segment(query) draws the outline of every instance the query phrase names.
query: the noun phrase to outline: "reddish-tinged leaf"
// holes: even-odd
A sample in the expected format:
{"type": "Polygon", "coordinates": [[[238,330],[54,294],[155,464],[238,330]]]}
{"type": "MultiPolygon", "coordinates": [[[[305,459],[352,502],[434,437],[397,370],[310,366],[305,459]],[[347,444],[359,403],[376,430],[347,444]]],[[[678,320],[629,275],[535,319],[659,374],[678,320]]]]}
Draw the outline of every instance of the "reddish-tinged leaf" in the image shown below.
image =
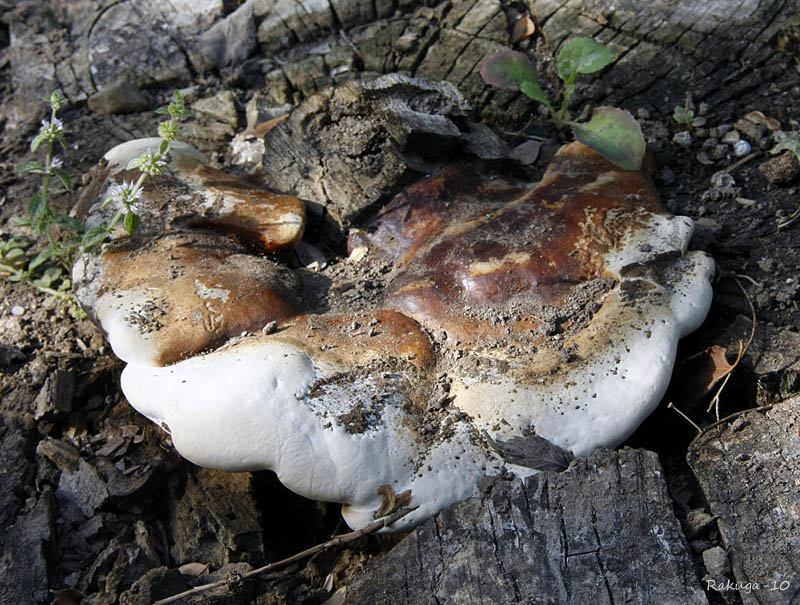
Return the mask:
{"type": "Polygon", "coordinates": [[[575,138],[601,154],[612,162],[625,170],[639,170],[645,153],[646,144],[638,123],[629,112],[615,107],[604,106],[596,108],[589,122],[581,124],[573,124],[573,131],[575,138]]]}
{"type": "Polygon", "coordinates": [[[481,76],[487,84],[510,90],[519,90],[522,82],[536,82],[536,73],[533,65],[527,57],[522,53],[510,50],[504,50],[490,56],[483,64],[481,70],[481,76]]]}

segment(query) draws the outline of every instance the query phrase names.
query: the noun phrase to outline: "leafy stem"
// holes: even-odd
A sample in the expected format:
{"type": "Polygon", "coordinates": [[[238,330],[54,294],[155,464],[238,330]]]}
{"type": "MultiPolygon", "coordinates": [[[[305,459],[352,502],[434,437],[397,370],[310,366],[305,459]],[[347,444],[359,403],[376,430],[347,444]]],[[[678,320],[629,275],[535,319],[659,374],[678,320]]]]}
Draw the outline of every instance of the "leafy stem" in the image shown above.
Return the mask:
{"type": "Polygon", "coordinates": [[[611,50],[589,38],[578,37],[565,43],[558,54],[556,62],[557,73],[564,85],[561,103],[557,112],[537,81],[535,68],[525,54],[505,49],[489,57],[481,67],[481,76],[487,84],[511,90],[518,90],[546,107],[558,131],[570,125],[576,139],[592,148],[625,170],[638,170],[644,157],[645,143],[640,127],[629,113],[613,107],[598,108],[589,122],[584,124],[571,121],[569,107],[576,85],[578,75],[598,72],[613,62],[616,58],[611,50]]]}
{"type": "Polygon", "coordinates": [[[139,175],[135,183],[124,182],[113,187],[108,198],[104,201],[103,206],[114,203],[117,208],[109,224],[91,229],[84,234],[82,244],[83,250],[90,250],[104,241],[121,222],[126,233],[130,235],[138,231],[141,223],[138,206],[138,202],[142,195],[144,183],[148,176],[162,174],[173,141],[178,138],[180,121],[192,114],[186,109],[183,95],[177,89],[173,94],[173,99],[168,106],[159,108],[156,113],[169,115],[169,120],[160,123],[158,131],[161,139],[158,149],[154,151],[148,148],[141,156],[132,159],[126,166],[127,170],[139,170],[139,175]]]}

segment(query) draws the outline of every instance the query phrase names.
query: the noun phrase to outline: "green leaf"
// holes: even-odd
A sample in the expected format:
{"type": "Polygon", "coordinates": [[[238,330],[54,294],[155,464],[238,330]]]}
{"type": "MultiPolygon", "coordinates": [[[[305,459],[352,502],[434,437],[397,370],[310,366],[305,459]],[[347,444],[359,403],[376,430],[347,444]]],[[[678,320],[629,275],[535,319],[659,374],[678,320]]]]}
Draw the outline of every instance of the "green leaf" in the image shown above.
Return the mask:
{"type": "Polygon", "coordinates": [[[38,148],[47,138],[44,134],[40,132],[31,142],[31,152],[35,152],[38,148]]]}
{"type": "Polygon", "coordinates": [[[9,261],[14,260],[20,257],[24,254],[24,250],[20,248],[12,248],[8,253],[4,255],[4,259],[9,261]]]}
{"type": "Polygon", "coordinates": [[[79,232],[83,231],[83,224],[76,218],[56,213],[54,215],[54,221],[59,225],[73,231],[79,232]]]}
{"type": "Polygon", "coordinates": [[[606,106],[595,108],[590,122],[582,124],[573,124],[573,132],[576,139],[590,147],[624,170],[639,170],[644,157],[646,144],[639,125],[630,113],[619,108],[606,106]]]}
{"type": "Polygon", "coordinates": [[[125,230],[129,235],[135,233],[139,228],[141,220],[139,216],[132,212],[128,212],[125,216],[124,221],[124,226],[125,230]]]}
{"type": "Polygon", "coordinates": [[[45,208],[45,213],[39,219],[38,223],[36,223],[36,229],[40,235],[46,233],[51,223],[48,208],[45,208]]]}
{"type": "Polygon", "coordinates": [[[34,281],[35,284],[41,286],[45,287],[49,287],[57,280],[58,280],[63,270],[59,267],[48,267],[45,271],[40,278],[34,281]]]}
{"type": "Polygon", "coordinates": [[[45,249],[38,254],[29,264],[28,267],[29,271],[32,271],[41,265],[45,262],[50,259],[51,255],[51,249],[45,249]]]}
{"type": "Polygon", "coordinates": [[[138,157],[130,160],[127,166],[127,170],[131,170],[139,168],[142,164],[143,163],[143,159],[142,157],[138,157]]]}
{"type": "Polygon", "coordinates": [[[103,227],[96,227],[91,229],[84,234],[81,244],[85,252],[103,242],[108,235],[108,231],[103,227]]]}
{"type": "Polygon", "coordinates": [[[155,109],[155,113],[165,115],[170,115],[169,107],[165,106],[155,109]]]}
{"type": "Polygon", "coordinates": [[[549,100],[544,92],[536,81],[525,81],[520,84],[520,90],[529,97],[537,101],[549,106],[549,100]]]}
{"type": "Polygon", "coordinates": [[[71,190],[71,178],[69,174],[65,169],[61,168],[52,168],[53,173],[54,173],[67,191],[71,190]]]}
{"type": "Polygon", "coordinates": [[[82,237],[83,225],[81,225],[81,229],[78,235],[73,235],[66,238],[61,241],[61,246],[63,250],[67,251],[78,247],[82,242],[82,237]]]}
{"type": "Polygon", "coordinates": [[[512,90],[519,90],[524,82],[536,83],[536,73],[533,65],[525,55],[519,52],[508,50],[504,50],[492,55],[484,61],[480,73],[483,80],[490,85],[512,90]]]}
{"type": "Polygon", "coordinates": [[[162,139],[162,140],[159,147],[159,157],[163,157],[168,153],[170,145],[169,140],[165,139],[162,139]]]}
{"type": "Polygon", "coordinates": [[[21,165],[18,170],[18,174],[24,174],[35,171],[44,171],[44,165],[37,161],[28,161],[21,165]]]}
{"type": "Polygon", "coordinates": [[[557,57],[557,73],[564,82],[574,79],[576,74],[589,74],[599,71],[614,61],[615,57],[613,51],[589,38],[579,37],[570,40],[563,45],[557,57]]]}
{"type": "Polygon", "coordinates": [[[40,194],[35,194],[31,199],[29,203],[28,211],[31,216],[38,218],[44,215],[47,207],[46,199],[40,194]]]}

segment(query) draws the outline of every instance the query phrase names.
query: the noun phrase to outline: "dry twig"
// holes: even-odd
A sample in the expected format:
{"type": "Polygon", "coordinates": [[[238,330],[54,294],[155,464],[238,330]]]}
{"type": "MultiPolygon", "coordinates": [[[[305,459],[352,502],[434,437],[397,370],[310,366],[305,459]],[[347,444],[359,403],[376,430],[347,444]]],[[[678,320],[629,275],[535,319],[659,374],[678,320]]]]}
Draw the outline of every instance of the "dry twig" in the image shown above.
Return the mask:
{"type": "Polygon", "coordinates": [[[741,341],[738,355],[736,360],[732,365],[729,372],[724,379],[710,403],[707,412],[714,408],[715,412],[716,422],[720,422],[719,406],[720,396],[728,381],[733,371],[739,364],[744,354],[749,348],[754,338],[756,326],[756,315],[754,306],[752,300],[739,280],[740,277],[747,279],[759,287],[760,285],[747,275],[734,274],[732,276],[747,302],[751,312],[751,330],[747,342],[743,345],[741,341]]]}
{"type": "Polygon", "coordinates": [[[670,401],[667,405],[667,409],[673,409],[686,420],[698,431],[698,435],[702,433],[703,430],[682,411],[678,408],[670,401]]]}
{"type": "Polygon", "coordinates": [[[761,155],[761,151],[755,151],[744,157],[736,162],[725,169],[726,172],[730,173],[745,164],[752,160],[761,155]]]}
{"type": "Polygon", "coordinates": [[[226,579],[195,587],[191,589],[155,602],[153,605],[164,605],[175,602],[180,599],[223,586],[265,573],[336,546],[375,532],[392,524],[399,519],[407,515],[418,507],[414,507],[400,510],[377,521],[359,530],[337,536],[322,544],[317,545],[287,558],[250,571],[233,578],[226,579]]]}
{"type": "Polygon", "coordinates": [[[720,425],[747,413],[765,411],[773,408],[775,404],[768,404],[768,405],[742,410],[729,415],[707,426],[701,430],[701,433],[696,436],[695,440],[703,434],[720,425]]]}

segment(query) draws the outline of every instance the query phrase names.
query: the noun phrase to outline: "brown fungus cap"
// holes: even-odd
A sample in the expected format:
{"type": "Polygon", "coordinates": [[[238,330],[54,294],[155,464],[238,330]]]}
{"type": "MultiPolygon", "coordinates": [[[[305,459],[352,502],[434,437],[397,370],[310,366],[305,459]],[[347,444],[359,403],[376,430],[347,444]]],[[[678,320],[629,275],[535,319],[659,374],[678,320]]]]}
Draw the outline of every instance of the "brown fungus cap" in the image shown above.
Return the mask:
{"type": "MultiPolygon", "coordinates": [[[[171,432],[176,449],[197,464],[232,470],[273,469],[288,487],[308,497],[341,502],[348,524],[361,528],[386,507],[387,487],[420,508],[402,520],[407,527],[474,493],[481,478],[510,470],[525,475],[543,467],[525,453],[544,443],[577,456],[622,442],[660,401],[669,380],[678,339],[697,327],[710,308],[713,262],[706,254],[688,251],[693,221],[665,213],[647,170],[624,172],[577,142],[562,147],[539,185],[479,177],[451,166],[403,191],[348,241],[351,249],[366,250],[366,258],[335,263],[312,280],[304,269],[292,269],[264,256],[264,251],[295,245],[302,235],[302,214],[290,197],[254,192],[241,181],[206,169],[192,148],[184,148],[169,174],[144,193],[153,221],[143,236],[111,242],[98,254],[85,256],[75,270],[78,297],[106,331],[114,351],[129,363],[122,375],[123,390],[134,407],[171,432]],[[346,293],[360,285],[371,294],[349,308],[346,293]]],[[[118,179],[126,150],[108,153],[109,179],[118,179]]]]}
{"type": "MultiPolygon", "coordinates": [[[[297,197],[271,192],[254,180],[229,174],[206,165],[203,155],[187,144],[177,141],[172,143],[167,163],[162,174],[148,177],[144,183],[142,198],[137,210],[141,217],[141,234],[152,235],[177,229],[190,230],[204,229],[226,234],[244,243],[268,252],[297,246],[305,228],[305,205],[297,197]]],[[[86,219],[88,228],[108,222],[119,206],[112,203],[103,208],[102,203],[111,197],[113,186],[137,181],[138,171],[126,169],[128,162],[146,151],[159,148],[160,139],[136,139],[118,146],[108,152],[99,166],[93,171],[94,181],[86,190],[78,205],[78,215],[86,219]]],[[[114,237],[124,237],[125,233],[120,226],[114,237]]]]}
{"type": "MultiPolygon", "coordinates": [[[[142,231],[134,237],[127,237],[121,227],[98,255],[85,255],[76,265],[74,274],[79,300],[104,329],[117,355],[125,361],[164,366],[225,344],[229,339],[244,332],[258,330],[271,321],[281,321],[304,310],[297,297],[300,288],[293,273],[252,251],[273,252],[297,246],[304,230],[305,207],[297,197],[273,193],[246,180],[206,166],[200,153],[184,143],[174,142],[164,173],[147,178],[137,210],[142,218],[142,231]]],[[[117,209],[114,202],[102,207],[116,185],[135,182],[138,174],[126,169],[129,160],[158,145],[160,139],[144,139],[129,142],[112,149],[95,172],[99,182],[87,190],[94,199],[83,199],[79,205],[86,209],[88,227],[108,220],[117,209]]]]}
{"type": "Polygon", "coordinates": [[[290,271],[267,259],[250,254],[247,249],[226,237],[212,233],[167,233],[157,238],[127,238],[108,245],[98,259],[87,259],[84,271],[91,279],[81,281],[80,292],[84,306],[88,301],[93,315],[106,331],[115,353],[126,362],[163,366],[218,347],[244,332],[261,330],[270,321],[282,321],[297,314],[303,307],[296,297],[299,282],[290,271]]]}

